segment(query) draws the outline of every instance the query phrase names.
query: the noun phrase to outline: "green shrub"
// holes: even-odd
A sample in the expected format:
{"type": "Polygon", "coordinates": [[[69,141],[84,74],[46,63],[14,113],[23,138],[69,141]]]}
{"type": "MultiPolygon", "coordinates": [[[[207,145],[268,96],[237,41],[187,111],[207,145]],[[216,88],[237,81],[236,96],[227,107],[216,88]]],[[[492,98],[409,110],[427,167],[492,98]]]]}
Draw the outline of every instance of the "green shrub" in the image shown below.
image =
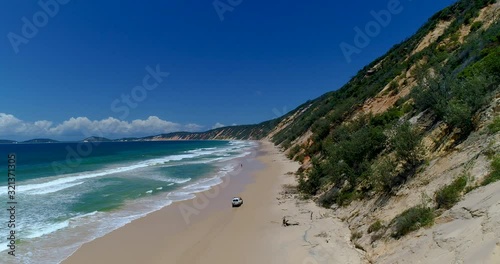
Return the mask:
{"type": "Polygon", "coordinates": [[[384,226],[380,220],[378,220],[376,221],[370,225],[370,226],[367,231],[369,234],[375,232],[376,232],[382,229],[383,227],[384,229],[384,226]]]}
{"type": "MultiPolygon", "coordinates": [[[[324,159],[320,162],[315,162],[307,180],[303,180],[300,185],[301,189],[308,191],[309,194],[316,194],[320,186],[333,183],[337,191],[334,193],[328,193],[323,196],[320,202],[324,206],[328,207],[334,202],[340,205],[346,205],[359,196],[355,187],[367,177],[370,173],[370,162],[383,150],[386,140],[383,128],[371,124],[371,119],[367,116],[363,116],[351,123],[336,127],[328,138],[323,141],[321,149],[324,159]],[[350,185],[345,188],[341,188],[346,182],[350,185]]],[[[380,121],[382,125],[385,119],[380,121]]]]}
{"type": "Polygon", "coordinates": [[[478,30],[478,29],[482,27],[483,23],[484,22],[478,21],[474,22],[471,26],[471,31],[473,32],[478,30]]]}
{"type": "Polygon", "coordinates": [[[359,239],[362,238],[363,234],[362,232],[353,232],[351,235],[351,241],[354,241],[359,239]]]}
{"type": "Polygon", "coordinates": [[[403,111],[396,107],[391,107],[386,111],[382,113],[373,116],[371,119],[370,123],[375,126],[385,126],[392,123],[400,118],[404,113],[403,111]]]}
{"type": "Polygon", "coordinates": [[[467,184],[467,177],[464,175],[454,180],[451,184],[444,187],[437,191],[435,195],[435,200],[437,204],[437,208],[441,208],[448,209],[454,205],[460,200],[461,194],[464,190],[467,184]]]}
{"type": "MultiPolygon", "coordinates": [[[[432,115],[433,122],[446,121],[451,129],[462,128],[459,140],[466,139],[466,133],[474,128],[474,117],[477,112],[490,102],[494,90],[499,88],[500,74],[500,21],[495,22],[485,30],[475,29],[480,26],[473,22],[480,9],[492,0],[460,1],[436,15],[413,36],[403,43],[396,45],[384,56],[377,59],[362,69],[351,80],[338,90],[327,93],[317,99],[305,103],[286,116],[294,116],[291,123],[273,136],[273,141],[285,148],[291,147],[291,143],[311,129],[313,144],[297,154],[295,149],[291,152],[296,160],[302,160],[304,156],[316,159],[312,169],[308,169],[299,179],[301,192],[306,195],[316,195],[327,187],[333,186],[337,191],[333,193],[325,193],[320,199],[325,206],[333,203],[345,204],[357,197],[361,197],[369,191],[392,191],[409,177],[415,174],[422,157],[419,133],[407,124],[392,129],[406,113],[416,114],[425,110],[432,115]],[[379,115],[352,120],[353,114],[365,104],[366,100],[378,94],[385,87],[389,84],[389,90],[397,90],[398,83],[394,80],[413,67],[414,77],[418,84],[411,93],[398,101],[395,107],[379,115]],[[415,54],[410,54],[417,46],[422,38],[439,23],[442,18],[452,23],[435,43],[415,54]],[[458,40],[457,32],[466,19],[477,32],[467,35],[462,44],[457,44],[456,50],[450,52],[449,47],[439,48],[440,43],[448,38],[458,40]],[[366,73],[379,65],[374,72],[366,73]],[[427,63],[419,64],[423,59],[427,63]]],[[[498,126],[491,125],[490,132],[498,131],[498,126]]]]}
{"type": "Polygon", "coordinates": [[[500,62],[497,57],[500,56],[500,47],[495,47],[482,49],[481,53],[483,57],[482,59],[470,65],[463,70],[459,75],[459,77],[472,78],[478,76],[485,76],[492,77],[498,81],[500,73],[498,72],[500,69],[500,62]]]}
{"type": "Polygon", "coordinates": [[[285,149],[287,149],[291,147],[291,141],[287,139],[288,140],[286,140],[280,145],[285,149]]]}
{"type": "Polygon", "coordinates": [[[413,104],[407,103],[405,104],[403,104],[401,108],[401,110],[403,113],[404,114],[411,112],[413,109],[413,104]]]}
{"type": "Polygon", "coordinates": [[[332,188],[327,192],[322,195],[318,200],[318,202],[322,207],[329,208],[336,202],[337,195],[339,191],[337,188],[332,188]]]}
{"type": "Polygon", "coordinates": [[[432,225],[434,220],[434,214],[433,209],[422,205],[420,205],[411,208],[405,211],[393,219],[392,223],[394,227],[394,232],[392,236],[397,239],[411,232],[419,229],[419,228],[432,225]]]}
{"type": "Polygon", "coordinates": [[[311,162],[313,167],[305,173],[300,173],[298,180],[298,187],[299,191],[309,195],[317,195],[321,188],[323,186],[328,183],[330,175],[326,174],[325,163],[321,161],[318,157],[313,157],[311,162]]]}
{"type": "Polygon", "coordinates": [[[450,41],[455,42],[457,42],[459,40],[460,36],[459,32],[456,32],[450,36],[450,41]]]}
{"type": "Polygon", "coordinates": [[[397,173],[396,172],[397,162],[393,159],[389,157],[384,157],[377,162],[374,167],[375,167],[371,176],[372,182],[376,190],[388,193],[391,192],[395,182],[394,179],[397,173]]]}
{"type": "MultiPolygon", "coordinates": [[[[438,118],[442,118],[444,115],[444,110],[450,98],[450,87],[444,84],[447,82],[436,78],[431,78],[424,82],[424,81],[412,90],[410,94],[414,101],[415,108],[419,111],[423,111],[429,109],[434,111],[438,118]]],[[[426,75],[419,78],[425,79],[426,75]]]]}
{"type": "Polygon", "coordinates": [[[352,190],[348,190],[346,191],[342,191],[338,193],[338,197],[337,195],[335,202],[337,202],[335,203],[341,206],[345,206],[349,205],[352,201],[356,200],[359,196],[359,195],[356,191],[352,190]]]}
{"type": "Polygon", "coordinates": [[[295,145],[295,146],[291,148],[287,156],[290,159],[294,159],[295,156],[299,153],[301,149],[300,145],[295,145]]]}
{"type": "Polygon", "coordinates": [[[390,144],[396,153],[396,155],[399,160],[403,160],[407,162],[411,165],[416,165],[421,158],[421,149],[420,144],[421,140],[421,136],[416,129],[412,128],[411,124],[409,122],[405,122],[394,129],[392,137],[390,139],[390,144]]]}
{"type": "Polygon", "coordinates": [[[320,140],[326,137],[330,132],[330,124],[329,120],[325,119],[321,119],[317,121],[316,121],[311,128],[312,132],[313,132],[316,139],[319,140],[320,140]]]}
{"type": "Polygon", "coordinates": [[[491,123],[488,127],[489,132],[490,134],[494,134],[500,131],[500,116],[498,116],[494,118],[493,123],[491,123]]]}
{"type": "Polygon", "coordinates": [[[318,202],[322,207],[329,208],[334,204],[336,204],[340,206],[346,206],[356,199],[359,198],[359,193],[354,190],[338,190],[340,189],[334,187],[329,191],[323,194],[318,200],[318,202]]]}
{"type": "Polygon", "coordinates": [[[445,118],[444,118],[447,123],[453,127],[460,128],[462,133],[466,134],[473,130],[473,125],[472,121],[473,113],[471,107],[463,101],[453,99],[449,103],[446,109],[445,118]]]}
{"type": "Polygon", "coordinates": [[[500,154],[496,154],[492,159],[491,166],[492,170],[488,176],[486,177],[482,183],[483,186],[500,180],[500,154]]]}
{"type": "Polygon", "coordinates": [[[305,159],[306,155],[303,153],[301,153],[295,157],[295,160],[301,163],[303,163],[305,159]]]}
{"type": "Polygon", "coordinates": [[[397,93],[399,89],[398,90],[399,86],[397,81],[391,81],[389,87],[389,91],[394,92],[396,92],[397,93]]]}
{"type": "Polygon", "coordinates": [[[303,174],[300,175],[298,181],[298,190],[302,192],[309,195],[316,195],[319,190],[321,186],[321,175],[319,170],[318,169],[318,165],[316,164],[308,175],[307,180],[303,174]]]}

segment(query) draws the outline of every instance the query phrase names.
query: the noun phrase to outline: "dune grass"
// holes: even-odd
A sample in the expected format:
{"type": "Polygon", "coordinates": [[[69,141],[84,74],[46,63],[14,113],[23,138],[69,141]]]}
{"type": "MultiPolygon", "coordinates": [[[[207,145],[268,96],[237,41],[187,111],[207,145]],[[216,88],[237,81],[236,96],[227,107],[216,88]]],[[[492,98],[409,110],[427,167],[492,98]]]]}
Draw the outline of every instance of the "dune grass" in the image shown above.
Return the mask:
{"type": "Polygon", "coordinates": [[[429,226],[433,224],[435,215],[433,209],[429,207],[421,205],[418,205],[407,210],[402,213],[394,218],[392,222],[391,222],[394,228],[394,232],[391,237],[398,239],[413,231],[417,230],[422,227],[429,226]]]}
{"type": "Polygon", "coordinates": [[[485,178],[482,183],[483,187],[484,186],[489,184],[500,180],[500,154],[496,154],[492,159],[491,164],[491,169],[492,169],[489,175],[485,177],[485,178]]]}
{"type": "Polygon", "coordinates": [[[464,175],[455,180],[449,185],[445,186],[436,192],[435,197],[436,204],[438,209],[441,208],[448,209],[452,207],[459,201],[464,190],[467,184],[467,177],[464,175]]]}

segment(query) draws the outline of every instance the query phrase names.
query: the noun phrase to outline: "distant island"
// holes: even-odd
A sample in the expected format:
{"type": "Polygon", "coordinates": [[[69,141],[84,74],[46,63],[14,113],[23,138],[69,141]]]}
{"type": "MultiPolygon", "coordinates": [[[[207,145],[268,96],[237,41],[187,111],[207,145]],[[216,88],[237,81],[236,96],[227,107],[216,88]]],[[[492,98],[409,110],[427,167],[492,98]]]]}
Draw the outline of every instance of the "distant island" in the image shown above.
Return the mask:
{"type": "Polygon", "coordinates": [[[15,143],[19,143],[17,141],[11,140],[7,140],[1,139],[0,142],[0,144],[6,144],[15,143]]]}
{"type": "MultiPolygon", "coordinates": [[[[223,127],[202,132],[175,132],[150,136],[140,137],[131,137],[115,139],[111,139],[97,136],[91,136],[79,141],[82,142],[125,142],[148,141],[184,140],[258,140],[263,138],[271,132],[275,126],[285,119],[288,115],[283,116],[283,117],[252,125],[244,125],[223,127]]],[[[20,143],[52,143],[63,142],[51,139],[40,138],[38,139],[33,139],[24,141],[6,140],[0,140],[0,143],[6,144],[13,143],[11,144],[20,143]]]]}
{"type": "MultiPolygon", "coordinates": [[[[51,139],[45,138],[40,138],[36,139],[33,139],[21,142],[24,143],[55,143],[59,142],[59,141],[51,139]]],[[[16,143],[18,142],[13,142],[16,143]]]]}
{"type": "Polygon", "coordinates": [[[85,142],[108,142],[113,141],[113,140],[103,137],[92,136],[87,138],[81,141],[85,142]]]}

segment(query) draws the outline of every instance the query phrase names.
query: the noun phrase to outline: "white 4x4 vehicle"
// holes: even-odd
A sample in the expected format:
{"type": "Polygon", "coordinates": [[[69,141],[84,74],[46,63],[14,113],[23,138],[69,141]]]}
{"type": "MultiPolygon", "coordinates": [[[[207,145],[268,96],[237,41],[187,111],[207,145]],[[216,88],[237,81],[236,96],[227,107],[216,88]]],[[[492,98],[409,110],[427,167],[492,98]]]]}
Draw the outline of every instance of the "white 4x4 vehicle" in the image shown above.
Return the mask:
{"type": "Polygon", "coordinates": [[[232,207],[238,207],[242,205],[243,203],[243,201],[241,197],[234,197],[232,200],[232,207]]]}

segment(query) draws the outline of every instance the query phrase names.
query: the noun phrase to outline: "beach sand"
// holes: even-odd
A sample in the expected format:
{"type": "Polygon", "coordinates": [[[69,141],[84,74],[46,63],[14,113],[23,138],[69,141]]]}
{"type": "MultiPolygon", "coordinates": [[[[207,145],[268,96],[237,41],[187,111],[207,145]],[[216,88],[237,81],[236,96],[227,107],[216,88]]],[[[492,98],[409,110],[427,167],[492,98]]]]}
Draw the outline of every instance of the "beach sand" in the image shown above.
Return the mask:
{"type": "Polygon", "coordinates": [[[327,210],[318,207],[310,202],[300,201],[292,188],[283,188],[296,182],[294,174],[300,165],[288,160],[277,148],[267,141],[262,141],[256,158],[265,166],[259,169],[244,167],[239,173],[225,178],[223,183],[209,191],[197,194],[195,199],[176,203],[150,214],[89,243],[85,244],[63,263],[67,264],[86,263],[184,263],[287,263],[308,264],[321,263],[364,263],[362,254],[350,242],[350,232],[345,224],[330,215],[327,210]],[[240,208],[232,208],[230,203],[232,196],[242,196],[244,203],[240,208]],[[285,215],[290,223],[297,223],[298,225],[282,227],[282,219],[285,215]]]}

